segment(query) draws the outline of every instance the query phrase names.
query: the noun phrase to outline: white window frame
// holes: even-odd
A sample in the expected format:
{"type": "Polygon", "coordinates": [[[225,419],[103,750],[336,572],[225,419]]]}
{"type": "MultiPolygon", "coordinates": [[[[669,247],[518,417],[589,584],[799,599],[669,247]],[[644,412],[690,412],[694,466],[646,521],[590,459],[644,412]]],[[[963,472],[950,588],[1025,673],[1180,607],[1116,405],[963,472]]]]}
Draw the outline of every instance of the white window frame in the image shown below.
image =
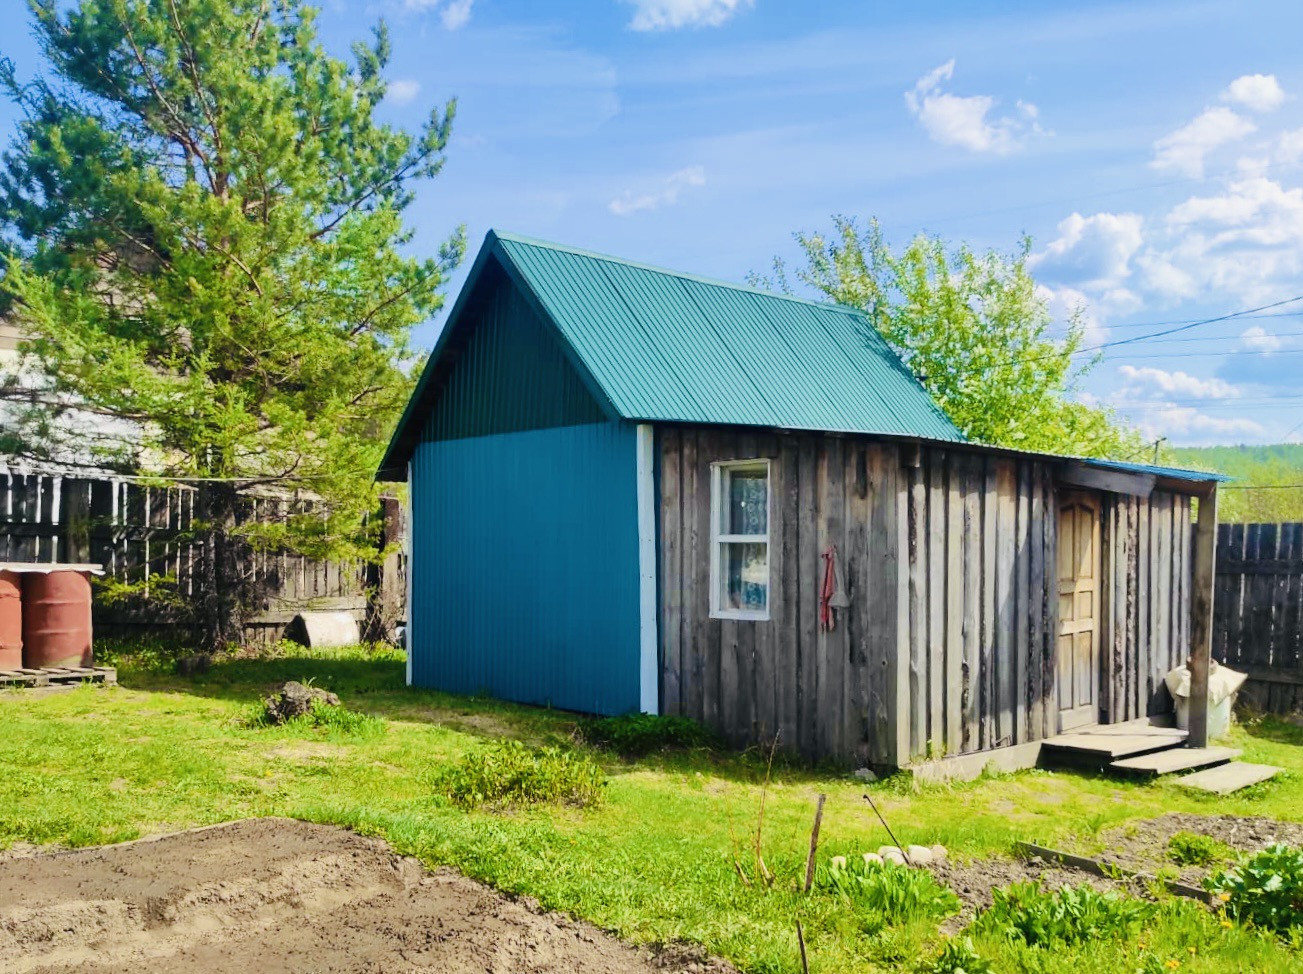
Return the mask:
{"type": "Polygon", "coordinates": [[[771,461],[767,457],[715,462],[711,464],[710,618],[738,620],[769,621],[773,592],[773,577],[770,542],[773,514],[773,493],[771,461]],[[736,609],[727,607],[724,591],[723,556],[724,544],[752,543],[765,545],[767,576],[765,610],[736,609]],[[766,532],[762,535],[725,534],[722,530],[725,513],[725,481],[733,471],[752,472],[764,471],[766,486],[766,532]]]}

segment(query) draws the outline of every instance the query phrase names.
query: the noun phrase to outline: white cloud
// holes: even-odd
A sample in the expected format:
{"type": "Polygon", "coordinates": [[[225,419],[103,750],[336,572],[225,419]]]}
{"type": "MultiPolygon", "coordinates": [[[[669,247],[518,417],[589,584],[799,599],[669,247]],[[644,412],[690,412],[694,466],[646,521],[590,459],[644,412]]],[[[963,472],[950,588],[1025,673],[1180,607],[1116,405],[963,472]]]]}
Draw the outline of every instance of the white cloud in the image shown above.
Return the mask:
{"type": "Polygon", "coordinates": [[[942,84],[953,77],[955,61],[951,59],[920,78],[912,90],[905,93],[905,101],[910,111],[920,122],[932,140],[943,145],[957,146],[975,152],[1008,153],[1019,146],[1022,135],[1029,130],[1040,131],[1036,121],[1040,112],[1034,104],[1020,101],[1016,104],[1022,119],[1010,116],[990,117],[997,101],[990,95],[957,96],[942,90],[942,84]]]}
{"type": "Polygon", "coordinates": [[[1146,439],[1155,439],[1161,436],[1173,442],[1191,444],[1215,444],[1231,438],[1259,438],[1266,432],[1261,423],[1244,417],[1229,417],[1213,416],[1200,412],[1197,408],[1168,402],[1155,402],[1137,410],[1127,409],[1128,418],[1139,428],[1146,439]]]}
{"type": "Polygon", "coordinates": [[[706,179],[704,168],[700,165],[687,167],[663,177],[655,188],[636,193],[631,190],[627,190],[608,204],[609,211],[616,216],[628,216],[639,212],[648,211],[676,203],[684,189],[705,185],[706,179]]]}
{"type": "Polygon", "coordinates": [[[419,82],[411,79],[398,79],[389,82],[386,95],[387,99],[399,105],[411,102],[419,93],[421,86],[419,82]]]}
{"type": "Polygon", "coordinates": [[[1241,346],[1246,350],[1253,352],[1271,353],[1279,350],[1285,343],[1277,336],[1269,333],[1261,326],[1256,325],[1250,327],[1240,334],[1241,346]]]}
{"type": "Polygon", "coordinates": [[[474,0],[404,0],[404,5],[408,10],[421,11],[427,11],[438,10],[441,22],[445,29],[455,31],[466,25],[469,21],[474,0]]]}
{"type": "Polygon", "coordinates": [[[1279,137],[1276,153],[1277,158],[1281,163],[1289,164],[1303,160],[1303,128],[1282,133],[1279,137]]]}
{"type": "Polygon", "coordinates": [[[1130,262],[1143,244],[1143,218],[1135,213],[1099,213],[1087,216],[1074,212],[1058,224],[1058,237],[1029,259],[1029,267],[1046,280],[1065,282],[1087,289],[1117,289],[1131,274],[1130,262]]]}
{"type": "Polygon", "coordinates": [[[736,14],[740,9],[752,7],[755,0],[629,0],[636,8],[630,25],[632,29],[640,31],[656,31],[686,27],[719,26],[736,14]]]}
{"type": "Polygon", "coordinates": [[[446,30],[454,31],[462,27],[469,21],[474,0],[451,0],[442,8],[440,15],[441,21],[446,30]]]}
{"type": "Polygon", "coordinates": [[[1252,111],[1261,113],[1273,111],[1285,101],[1285,93],[1274,75],[1253,74],[1242,76],[1231,82],[1223,96],[1224,100],[1240,105],[1252,111]]]}
{"type": "Polygon", "coordinates": [[[1138,367],[1124,364],[1118,367],[1118,373],[1126,381],[1120,394],[1126,398],[1141,399],[1155,399],[1175,396],[1183,398],[1206,399],[1214,400],[1236,398],[1239,394],[1239,389],[1219,378],[1201,379],[1182,371],[1170,371],[1153,367],[1138,367]]]}
{"type": "Polygon", "coordinates": [[[1237,141],[1256,130],[1254,123],[1224,106],[1217,106],[1206,110],[1187,125],[1156,141],[1154,145],[1155,154],[1151,164],[1156,169],[1174,169],[1185,175],[1201,179],[1204,172],[1204,161],[1207,154],[1220,146],[1237,141]]]}
{"type": "Polygon", "coordinates": [[[1295,287],[1303,272],[1303,188],[1286,189],[1279,182],[1261,177],[1233,180],[1221,193],[1191,197],[1173,208],[1165,219],[1170,245],[1147,256],[1143,262],[1184,276],[1184,286],[1167,289],[1171,297],[1191,297],[1203,290],[1253,304],[1280,298],[1282,288],[1295,287]]]}

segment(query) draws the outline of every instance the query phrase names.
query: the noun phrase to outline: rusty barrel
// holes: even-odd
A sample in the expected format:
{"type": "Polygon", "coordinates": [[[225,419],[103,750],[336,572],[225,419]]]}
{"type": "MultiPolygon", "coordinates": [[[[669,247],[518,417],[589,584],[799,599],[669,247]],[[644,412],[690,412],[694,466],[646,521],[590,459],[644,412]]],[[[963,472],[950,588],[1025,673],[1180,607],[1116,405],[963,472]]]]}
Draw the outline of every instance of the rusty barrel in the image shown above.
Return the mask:
{"type": "Polygon", "coordinates": [[[17,573],[5,570],[0,572],[0,670],[21,668],[23,664],[22,648],[23,644],[23,622],[21,594],[21,576],[17,573]]]}
{"type": "Polygon", "coordinates": [[[58,569],[45,572],[27,572],[23,574],[22,592],[23,596],[22,631],[24,665],[29,668],[90,666],[92,662],[91,589],[89,576],[86,572],[58,569]]]}

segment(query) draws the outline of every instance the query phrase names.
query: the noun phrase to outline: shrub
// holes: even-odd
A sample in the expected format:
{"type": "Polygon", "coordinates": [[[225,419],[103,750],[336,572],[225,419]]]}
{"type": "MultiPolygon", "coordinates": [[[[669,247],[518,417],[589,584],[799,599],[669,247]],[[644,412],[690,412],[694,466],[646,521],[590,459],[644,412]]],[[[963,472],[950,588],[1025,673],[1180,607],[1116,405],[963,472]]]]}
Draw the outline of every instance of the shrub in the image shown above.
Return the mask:
{"type": "Polygon", "coordinates": [[[714,747],[720,742],[713,732],[689,718],[676,715],[656,715],[641,713],[632,713],[617,716],[589,719],[581,725],[582,736],[589,744],[610,749],[624,756],[635,757],[671,748],[714,747]]]}
{"type": "Polygon", "coordinates": [[[505,808],[520,805],[549,803],[582,806],[596,805],[601,799],[605,776],[601,768],[586,756],[552,747],[532,748],[516,741],[505,741],[467,755],[457,764],[435,774],[434,786],[458,805],[468,808],[480,807],[505,808]]]}
{"type": "Polygon", "coordinates": [[[838,856],[833,864],[821,869],[819,877],[821,887],[843,897],[860,910],[878,913],[897,923],[916,919],[941,917],[957,913],[961,904],[956,894],[947,887],[938,883],[929,871],[890,863],[867,862],[857,858],[847,864],[838,856]]]}
{"type": "Polygon", "coordinates": [[[1042,890],[1038,882],[1013,884],[1005,889],[993,890],[993,905],[977,919],[978,928],[999,933],[1011,940],[1020,940],[1031,946],[1071,945],[1098,938],[1128,936],[1153,917],[1157,910],[1156,905],[1112,892],[1103,893],[1086,884],[1049,893],[1042,890]]]}
{"type": "Polygon", "coordinates": [[[1277,843],[1255,854],[1236,867],[1223,871],[1205,880],[1205,887],[1217,894],[1229,914],[1237,919],[1289,937],[1298,937],[1303,931],[1303,850],[1277,843]]]}
{"type": "Polygon", "coordinates": [[[1207,865],[1233,858],[1233,852],[1229,847],[1215,839],[1208,836],[1187,831],[1179,831],[1170,838],[1168,844],[1168,857],[1178,865],[1187,866],[1207,865]]]}
{"type": "Polygon", "coordinates": [[[978,954],[970,939],[951,938],[945,942],[939,955],[919,967],[918,974],[995,974],[992,965],[978,954]]]}

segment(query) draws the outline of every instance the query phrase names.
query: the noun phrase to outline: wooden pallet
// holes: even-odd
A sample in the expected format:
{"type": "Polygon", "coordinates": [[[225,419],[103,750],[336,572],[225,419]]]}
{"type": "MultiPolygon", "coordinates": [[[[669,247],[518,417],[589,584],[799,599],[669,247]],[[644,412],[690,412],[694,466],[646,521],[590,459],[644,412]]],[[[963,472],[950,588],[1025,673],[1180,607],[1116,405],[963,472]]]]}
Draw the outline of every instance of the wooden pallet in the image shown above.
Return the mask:
{"type": "Polygon", "coordinates": [[[115,667],[50,667],[37,669],[31,668],[23,668],[7,670],[0,670],[0,689],[8,689],[18,687],[42,687],[56,685],[70,685],[85,682],[112,684],[117,682],[115,667]]]}

